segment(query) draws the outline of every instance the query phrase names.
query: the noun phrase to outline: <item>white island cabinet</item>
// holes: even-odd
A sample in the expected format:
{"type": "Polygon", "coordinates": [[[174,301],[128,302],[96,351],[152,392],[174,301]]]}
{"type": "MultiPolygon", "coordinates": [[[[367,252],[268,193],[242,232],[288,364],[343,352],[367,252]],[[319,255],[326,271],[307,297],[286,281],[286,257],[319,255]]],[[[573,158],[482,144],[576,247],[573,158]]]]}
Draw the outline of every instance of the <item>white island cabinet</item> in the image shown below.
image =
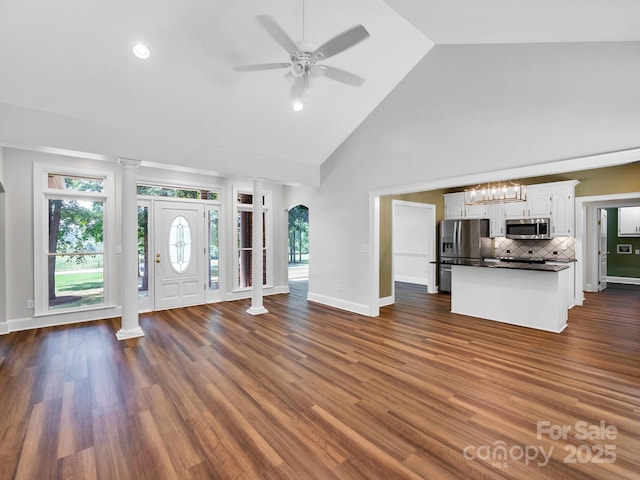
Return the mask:
{"type": "Polygon", "coordinates": [[[568,314],[567,301],[570,269],[562,266],[548,266],[546,270],[535,270],[523,268],[501,268],[488,264],[482,266],[452,265],[451,312],[459,314],[558,333],[566,329],[568,314]]]}

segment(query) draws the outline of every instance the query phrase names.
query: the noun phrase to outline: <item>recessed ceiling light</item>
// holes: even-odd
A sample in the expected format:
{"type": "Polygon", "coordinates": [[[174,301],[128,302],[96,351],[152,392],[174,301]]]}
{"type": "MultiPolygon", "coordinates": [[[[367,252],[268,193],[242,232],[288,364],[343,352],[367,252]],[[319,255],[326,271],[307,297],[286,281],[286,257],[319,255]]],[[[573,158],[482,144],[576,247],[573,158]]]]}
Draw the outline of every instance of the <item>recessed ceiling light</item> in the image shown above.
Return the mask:
{"type": "Polygon", "coordinates": [[[146,45],[142,44],[136,44],[133,49],[133,52],[135,56],[141,59],[148,59],[150,56],[150,51],[146,45]]]}
{"type": "Polygon", "coordinates": [[[303,105],[302,101],[295,101],[292,107],[294,111],[301,111],[304,107],[304,103],[303,105]]]}

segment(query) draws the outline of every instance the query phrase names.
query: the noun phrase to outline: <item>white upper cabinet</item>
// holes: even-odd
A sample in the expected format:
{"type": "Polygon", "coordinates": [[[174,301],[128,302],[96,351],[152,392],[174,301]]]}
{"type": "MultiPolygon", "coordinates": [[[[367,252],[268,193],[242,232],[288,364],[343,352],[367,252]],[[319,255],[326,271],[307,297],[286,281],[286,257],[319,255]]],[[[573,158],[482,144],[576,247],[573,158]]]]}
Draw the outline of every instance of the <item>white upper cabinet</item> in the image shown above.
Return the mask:
{"type": "Polygon", "coordinates": [[[465,203],[464,192],[460,192],[458,193],[444,194],[444,219],[460,219],[465,218],[465,203]]]}
{"type": "MultiPolygon", "coordinates": [[[[580,182],[573,180],[542,184],[527,186],[527,200],[522,202],[503,202],[485,205],[465,205],[465,196],[464,192],[453,193],[444,195],[445,219],[482,218],[490,218],[490,237],[504,237],[505,219],[528,218],[550,218],[551,224],[551,235],[556,237],[575,236],[575,186],[580,182]]],[[[626,235],[640,236],[640,207],[637,207],[637,216],[630,215],[634,220],[624,221],[630,226],[622,228],[626,235]]]]}
{"type": "Polygon", "coordinates": [[[575,236],[574,228],[575,218],[575,204],[573,190],[570,192],[557,192],[553,193],[552,198],[551,233],[553,237],[564,236],[568,237],[575,236]]]}
{"type": "Polygon", "coordinates": [[[445,219],[483,218],[489,218],[490,215],[488,205],[465,205],[465,196],[464,192],[456,192],[458,193],[444,194],[444,199],[445,219]]]}
{"type": "Polygon", "coordinates": [[[482,204],[476,205],[465,205],[465,218],[489,218],[490,215],[489,210],[490,205],[482,204]]]}
{"type": "Polygon", "coordinates": [[[623,207],[618,209],[618,236],[640,236],[640,207],[623,207]]]}
{"type": "Polygon", "coordinates": [[[555,190],[556,189],[545,184],[533,185],[527,187],[527,217],[537,218],[539,217],[544,218],[548,218],[551,216],[552,206],[552,196],[555,190]]]}
{"type": "Polygon", "coordinates": [[[520,202],[509,202],[504,204],[504,209],[505,217],[510,219],[519,218],[523,218],[527,217],[528,208],[526,202],[518,201],[520,202]]]}
{"type": "Polygon", "coordinates": [[[507,204],[503,203],[497,203],[490,206],[490,237],[494,238],[497,237],[504,237],[505,233],[505,208],[507,204]]]}

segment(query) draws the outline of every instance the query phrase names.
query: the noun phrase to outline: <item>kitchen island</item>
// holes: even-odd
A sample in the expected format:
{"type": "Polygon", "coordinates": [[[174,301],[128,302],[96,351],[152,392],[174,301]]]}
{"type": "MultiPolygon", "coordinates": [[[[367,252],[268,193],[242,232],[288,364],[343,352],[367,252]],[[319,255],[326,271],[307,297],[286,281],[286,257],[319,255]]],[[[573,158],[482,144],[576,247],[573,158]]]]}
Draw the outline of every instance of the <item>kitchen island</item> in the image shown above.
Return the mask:
{"type": "Polygon", "coordinates": [[[558,333],[566,328],[568,315],[567,298],[569,267],[565,265],[533,264],[522,263],[473,262],[452,265],[451,286],[451,311],[455,313],[558,333]]]}

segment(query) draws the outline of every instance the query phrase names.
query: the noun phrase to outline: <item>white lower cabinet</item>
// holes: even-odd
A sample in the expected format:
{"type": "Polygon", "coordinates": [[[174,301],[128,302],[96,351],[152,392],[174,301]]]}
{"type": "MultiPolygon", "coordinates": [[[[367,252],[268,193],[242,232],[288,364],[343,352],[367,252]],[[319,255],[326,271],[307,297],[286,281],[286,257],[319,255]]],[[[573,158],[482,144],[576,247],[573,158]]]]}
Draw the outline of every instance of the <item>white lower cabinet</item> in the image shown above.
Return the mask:
{"type": "Polygon", "coordinates": [[[567,275],[568,282],[567,289],[567,308],[572,308],[575,304],[575,287],[576,283],[575,278],[575,262],[571,262],[567,263],[565,262],[561,262],[547,261],[546,264],[553,265],[560,265],[569,266],[569,275],[567,275]]]}

